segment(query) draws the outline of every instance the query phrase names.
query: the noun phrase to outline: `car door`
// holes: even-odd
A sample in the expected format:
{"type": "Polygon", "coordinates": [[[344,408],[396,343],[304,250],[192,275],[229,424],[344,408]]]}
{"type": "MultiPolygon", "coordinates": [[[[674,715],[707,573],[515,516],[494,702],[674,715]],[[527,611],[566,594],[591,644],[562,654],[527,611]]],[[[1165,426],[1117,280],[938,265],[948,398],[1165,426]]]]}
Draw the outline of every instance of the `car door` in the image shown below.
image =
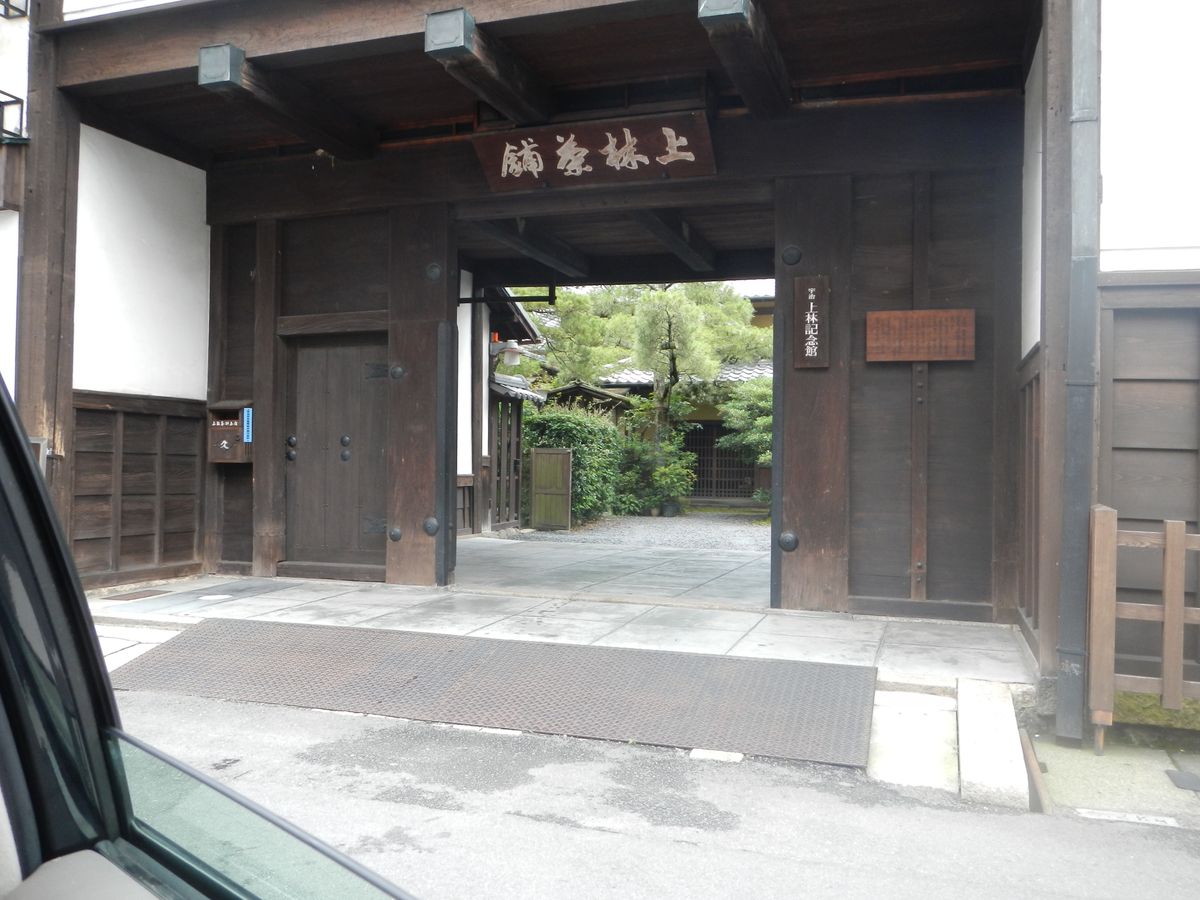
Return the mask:
{"type": "Polygon", "coordinates": [[[11,898],[125,896],[252,898],[406,897],[401,890],[263,808],[124,732],[82,591],[46,491],[7,392],[0,381],[0,804],[0,895],[15,887],[11,898]]]}

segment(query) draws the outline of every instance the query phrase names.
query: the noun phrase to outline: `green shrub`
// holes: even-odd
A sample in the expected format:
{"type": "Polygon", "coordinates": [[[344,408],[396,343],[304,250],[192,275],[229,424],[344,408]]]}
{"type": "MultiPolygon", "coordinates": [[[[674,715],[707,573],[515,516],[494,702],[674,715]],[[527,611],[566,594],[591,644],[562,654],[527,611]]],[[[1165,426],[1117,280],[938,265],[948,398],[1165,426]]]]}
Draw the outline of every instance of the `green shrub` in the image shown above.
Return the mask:
{"type": "Polygon", "coordinates": [[[621,436],[607,416],[573,408],[549,407],[543,410],[526,412],[523,422],[523,446],[527,462],[530,449],[536,447],[566,448],[572,451],[571,473],[572,477],[571,502],[573,523],[585,523],[600,516],[612,509],[621,456],[621,436]]]}
{"type": "Polygon", "coordinates": [[[669,500],[677,500],[690,495],[695,485],[696,475],[694,470],[696,459],[695,453],[683,451],[676,451],[669,459],[655,469],[652,475],[652,484],[659,504],[669,500]]]}
{"type": "Polygon", "coordinates": [[[617,482],[613,511],[621,515],[644,515],[664,502],[689,496],[695,484],[695,454],[683,450],[684,431],[691,423],[686,423],[658,432],[665,435],[663,443],[656,445],[652,437],[653,431],[648,424],[647,412],[653,412],[649,400],[635,404],[624,420],[626,434],[622,440],[620,471],[617,482]]]}

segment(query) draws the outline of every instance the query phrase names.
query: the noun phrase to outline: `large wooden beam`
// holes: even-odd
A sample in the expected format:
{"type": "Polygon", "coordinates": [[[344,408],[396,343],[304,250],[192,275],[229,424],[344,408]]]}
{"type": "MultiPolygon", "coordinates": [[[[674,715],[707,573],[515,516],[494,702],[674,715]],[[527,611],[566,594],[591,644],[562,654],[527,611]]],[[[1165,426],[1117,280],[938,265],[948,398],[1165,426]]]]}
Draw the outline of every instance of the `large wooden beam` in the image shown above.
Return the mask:
{"type": "Polygon", "coordinates": [[[340,158],[365,159],[375,154],[378,144],[378,133],[372,126],[359,120],[339,105],[327,100],[285,74],[267,71],[247,59],[243,49],[228,43],[200,48],[198,84],[231,100],[249,105],[259,114],[298,138],[340,158]]]}
{"type": "Polygon", "coordinates": [[[769,207],[773,199],[773,188],[769,180],[742,180],[724,178],[712,181],[691,179],[643,184],[632,190],[624,186],[591,189],[584,191],[533,191],[526,193],[508,193],[466,200],[455,205],[458,221],[492,220],[549,215],[585,214],[601,210],[609,212],[649,209],[663,210],[683,207],[743,205],[758,205],[769,207]]]}
{"type": "Polygon", "coordinates": [[[53,39],[31,31],[28,111],[31,140],[26,150],[25,192],[21,217],[21,251],[19,263],[15,397],[20,418],[31,439],[41,442],[46,450],[45,475],[50,494],[64,527],[69,529],[73,491],[73,369],[75,252],[79,154],[79,113],[72,101],[54,86],[58,59],[56,43],[53,39]]]}
{"type": "Polygon", "coordinates": [[[558,189],[491,195],[469,140],[452,140],[386,151],[369,161],[351,166],[336,166],[304,156],[213,165],[209,173],[209,221],[240,224],[269,216],[307,216],[444,200],[461,204],[460,218],[503,219],[517,216],[690,205],[680,198],[695,190],[699,205],[725,202],[720,195],[729,189],[729,202],[761,202],[764,179],[823,173],[904,173],[921,170],[1009,167],[1021,165],[1023,108],[1019,97],[998,99],[936,102],[890,107],[866,107],[800,110],[783,119],[764,121],[745,116],[716,120],[712,125],[713,148],[722,168],[720,180],[691,179],[674,184],[653,182],[619,188],[558,189]]]}
{"type": "Polygon", "coordinates": [[[96,104],[83,100],[79,105],[82,123],[160,154],[201,169],[206,169],[211,158],[207,151],[178,140],[162,132],[142,124],[131,118],[114,113],[96,104]]]}
{"type": "Polygon", "coordinates": [[[587,258],[577,250],[564,242],[550,236],[533,232],[527,226],[525,220],[518,220],[514,226],[499,222],[474,221],[470,227],[498,242],[569,277],[583,279],[589,276],[589,263],[587,258]]]}
{"type": "MultiPolygon", "coordinates": [[[[252,3],[215,2],[201,12],[183,5],[156,7],[132,23],[129,12],[99,23],[80,19],[62,25],[58,35],[63,55],[58,84],[88,93],[104,93],[135,85],[195,82],[197,47],[228,42],[244,48],[251,59],[270,57],[281,64],[291,54],[312,63],[420,50],[428,5],[392,0],[257,0],[252,3]]],[[[652,16],[677,8],[678,0],[590,0],[570,3],[559,0],[473,0],[470,5],[474,20],[485,27],[502,26],[513,19],[532,20],[556,29],[583,27],[596,22],[652,16]]]]}
{"type": "Polygon", "coordinates": [[[698,19],[707,31],[710,42],[747,107],[755,116],[768,118],[780,115],[789,109],[792,98],[791,86],[785,65],[765,14],[755,0],[699,0],[698,19]]]}
{"type": "Polygon", "coordinates": [[[773,271],[772,250],[768,248],[720,252],[715,255],[713,272],[699,274],[673,254],[654,254],[631,256],[589,256],[589,272],[586,277],[574,278],[558,275],[543,265],[527,258],[475,260],[471,264],[477,287],[521,286],[544,287],[550,279],[559,286],[594,284],[623,284],[668,283],[701,280],[729,280],[771,277],[773,271]]]}
{"type": "Polygon", "coordinates": [[[390,386],[388,413],[387,474],[388,537],[385,579],[390,583],[445,585],[453,579],[456,528],[455,513],[457,426],[457,352],[456,325],[459,282],[454,222],[446,205],[434,204],[392,211],[391,234],[388,347],[390,386]]]}
{"type": "Polygon", "coordinates": [[[632,218],[648,231],[667,249],[694,271],[704,273],[714,272],[716,254],[711,245],[684,220],[679,212],[674,210],[656,210],[645,209],[632,212],[632,218]]]}
{"type": "Polygon", "coordinates": [[[546,121],[554,111],[551,94],[525,62],[510,52],[504,44],[484,32],[464,8],[428,14],[425,31],[425,53],[440,63],[449,74],[498,111],[516,124],[529,125],[546,121]]]}

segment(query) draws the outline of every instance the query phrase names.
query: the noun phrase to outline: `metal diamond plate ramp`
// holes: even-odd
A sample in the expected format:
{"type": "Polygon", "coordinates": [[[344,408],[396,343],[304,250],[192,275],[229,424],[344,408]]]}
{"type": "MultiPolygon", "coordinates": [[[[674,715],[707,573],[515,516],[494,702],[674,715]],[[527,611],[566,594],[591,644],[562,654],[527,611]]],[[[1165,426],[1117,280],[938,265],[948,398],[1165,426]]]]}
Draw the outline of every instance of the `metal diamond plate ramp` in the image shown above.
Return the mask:
{"type": "Polygon", "coordinates": [[[688,748],[705,748],[765,756],[864,767],[867,761],[876,672],[874,668],[778,660],[750,659],[674,652],[511,641],[359,628],[209,619],[114,671],[111,679],[116,689],[178,693],[233,700],[376,714],[395,717],[688,748]]]}

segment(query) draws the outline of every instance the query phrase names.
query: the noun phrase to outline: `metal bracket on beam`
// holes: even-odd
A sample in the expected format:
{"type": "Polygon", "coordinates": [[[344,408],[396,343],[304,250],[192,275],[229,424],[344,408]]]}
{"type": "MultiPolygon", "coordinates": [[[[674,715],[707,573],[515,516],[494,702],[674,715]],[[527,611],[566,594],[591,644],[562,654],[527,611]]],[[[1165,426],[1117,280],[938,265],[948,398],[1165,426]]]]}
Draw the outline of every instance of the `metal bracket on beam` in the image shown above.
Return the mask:
{"type": "Polygon", "coordinates": [[[463,8],[428,14],[426,18],[425,53],[442,64],[449,74],[467,87],[478,97],[515,123],[525,125],[545,122],[552,115],[553,103],[549,92],[525,62],[513,54],[498,40],[490,37],[477,26],[472,16],[463,8]]]}

